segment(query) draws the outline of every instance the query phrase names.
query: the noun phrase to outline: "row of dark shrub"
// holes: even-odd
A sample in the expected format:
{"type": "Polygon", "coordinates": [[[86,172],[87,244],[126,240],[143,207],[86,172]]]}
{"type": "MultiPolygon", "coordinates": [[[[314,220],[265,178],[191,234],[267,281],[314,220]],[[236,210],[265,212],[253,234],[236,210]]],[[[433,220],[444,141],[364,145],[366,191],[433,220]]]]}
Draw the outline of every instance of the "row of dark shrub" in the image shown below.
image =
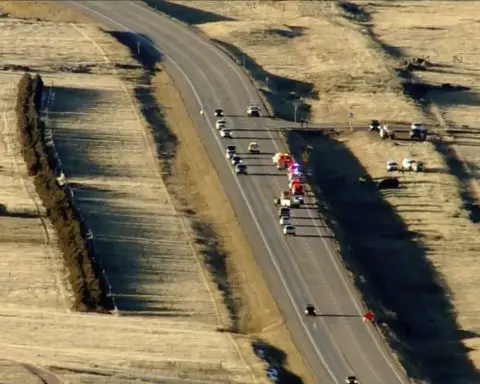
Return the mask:
{"type": "Polygon", "coordinates": [[[17,123],[22,151],[29,175],[33,177],[36,190],[46,210],[48,217],[55,228],[58,235],[58,242],[63,254],[64,262],[69,272],[69,278],[75,297],[74,310],[105,312],[112,308],[112,304],[106,293],[108,289],[106,282],[101,278],[102,274],[95,256],[95,250],[92,237],[80,213],[76,208],[73,199],[73,194],[69,186],[58,182],[57,177],[63,173],[52,141],[45,123],[41,120],[42,96],[44,85],[40,75],[33,77],[27,73],[22,76],[19,84],[16,110],[17,116],[17,123]]]}

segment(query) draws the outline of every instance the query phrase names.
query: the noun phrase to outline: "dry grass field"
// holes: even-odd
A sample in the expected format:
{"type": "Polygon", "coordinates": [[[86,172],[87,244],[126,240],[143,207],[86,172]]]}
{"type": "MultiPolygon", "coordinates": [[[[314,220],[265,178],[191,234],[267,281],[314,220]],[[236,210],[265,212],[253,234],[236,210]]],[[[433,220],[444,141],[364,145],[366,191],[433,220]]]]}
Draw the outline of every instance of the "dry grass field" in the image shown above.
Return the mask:
{"type": "MultiPolygon", "coordinates": [[[[75,188],[77,201],[96,237],[98,247],[120,311],[119,316],[68,313],[67,292],[62,297],[61,266],[55,263],[54,252],[47,247],[38,217],[23,217],[36,209],[29,194],[32,187],[26,184],[23,195],[12,186],[21,184],[21,179],[12,178],[25,172],[19,163],[14,169],[14,128],[6,124],[12,117],[9,103],[4,106],[4,137],[6,158],[2,163],[4,185],[13,185],[5,191],[2,203],[7,207],[7,214],[2,214],[2,223],[14,237],[16,245],[10,244],[2,265],[1,282],[8,285],[2,292],[0,315],[3,319],[0,343],[0,358],[41,367],[67,382],[124,383],[138,381],[151,382],[159,378],[172,382],[228,382],[249,383],[257,382],[243,357],[263,376],[263,365],[254,356],[249,339],[217,330],[230,326],[227,311],[193,245],[189,228],[174,207],[160,175],[150,137],[132,99],[134,83],[120,80],[127,73],[124,67],[137,68],[128,72],[129,78],[136,79],[142,75],[141,67],[130,59],[128,50],[92,25],[9,19],[2,19],[1,37],[5,47],[1,65],[11,68],[26,67],[39,71],[50,90],[48,122],[54,132],[57,148],[62,158],[68,180],[75,188]],[[12,247],[22,256],[11,254],[12,247]],[[22,301],[14,296],[22,294],[22,301]]],[[[25,383],[24,369],[5,362],[0,378],[11,383],[25,383]]],[[[6,102],[15,101],[14,80],[20,77],[12,71],[2,85],[6,102]]]]}
{"type": "Polygon", "coordinates": [[[475,179],[473,187],[480,197],[480,189],[478,185],[480,178],[479,164],[480,160],[479,142],[480,126],[480,113],[478,107],[480,103],[480,61],[479,57],[480,37],[480,4],[475,1],[452,2],[446,1],[380,2],[374,1],[366,9],[371,15],[373,27],[371,31],[386,45],[392,47],[391,51],[398,61],[410,57],[427,57],[431,64],[426,70],[414,72],[416,80],[426,84],[424,96],[431,100],[435,106],[433,110],[447,132],[443,134],[455,144],[453,148],[459,153],[469,172],[475,179]],[[453,88],[445,90],[445,84],[449,84],[453,88]]]}
{"type": "Polygon", "coordinates": [[[1,114],[1,160],[0,177],[2,187],[0,191],[0,219],[3,236],[0,246],[2,274],[0,280],[0,301],[5,304],[15,304],[23,306],[34,305],[42,308],[67,309],[70,303],[71,295],[65,287],[65,272],[62,266],[62,254],[57,248],[55,231],[46,217],[46,213],[36,193],[32,178],[28,176],[17,136],[15,106],[17,85],[21,75],[9,73],[2,73],[0,79],[2,93],[0,102],[1,114]]]}
{"type": "Polygon", "coordinates": [[[372,19],[374,33],[385,44],[394,48],[390,50],[397,59],[412,57],[427,57],[434,66],[428,70],[415,72],[419,80],[432,85],[427,95],[441,110],[446,121],[454,125],[466,125],[479,129],[479,116],[478,106],[480,102],[480,63],[479,59],[480,35],[480,4],[475,1],[413,1],[409,2],[393,1],[372,1],[366,8],[372,19]],[[462,91],[447,91],[437,88],[444,83],[449,83],[453,86],[458,85],[470,88],[462,91]]]}
{"type": "Polygon", "coordinates": [[[38,1],[26,0],[19,4],[19,2],[15,0],[0,0],[0,12],[8,14],[12,17],[23,19],[29,19],[33,18],[43,20],[52,21],[73,22],[71,23],[84,22],[92,23],[92,20],[82,14],[65,7],[58,2],[60,1],[38,1]]]}
{"type": "MultiPolygon", "coordinates": [[[[20,74],[1,72],[0,77],[1,138],[0,155],[0,182],[2,186],[0,190],[0,224],[3,235],[0,245],[1,270],[0,277],[0,316],[4,319],[5,314],[3,310],[6,306],[13,305],[19,308],[35,308],[39,310],[49,310],[65,313],[71,305],[72,300],[61,253],[57,247],[56,234],[36,193],[32,178],[28,176],[17,135],[15,104],[17,87],[20,79],[20,74]]],[[[37,383],[37,377],[20,364],[10,360],[12,355],[2,353],[0,359],[0,380],[9,383],[37,383]]],[[[15,329],[15,325],[10,327],[2,321],[1,338],[15,329]]]]}

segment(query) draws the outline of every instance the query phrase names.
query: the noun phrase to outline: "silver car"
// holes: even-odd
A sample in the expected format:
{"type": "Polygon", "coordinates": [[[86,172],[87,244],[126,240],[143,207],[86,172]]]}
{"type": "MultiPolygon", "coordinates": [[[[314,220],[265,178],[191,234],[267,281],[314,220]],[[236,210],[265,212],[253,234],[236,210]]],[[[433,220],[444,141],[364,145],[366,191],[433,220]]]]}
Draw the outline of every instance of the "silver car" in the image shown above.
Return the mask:
{"type": "Polygon", "coordinates": [[[296,236],[296,234],[295,227],[293,225],[289,224],[290,225],[285,225],[283,228],[283,233],[285,236],[290,235],[296,236]]]}

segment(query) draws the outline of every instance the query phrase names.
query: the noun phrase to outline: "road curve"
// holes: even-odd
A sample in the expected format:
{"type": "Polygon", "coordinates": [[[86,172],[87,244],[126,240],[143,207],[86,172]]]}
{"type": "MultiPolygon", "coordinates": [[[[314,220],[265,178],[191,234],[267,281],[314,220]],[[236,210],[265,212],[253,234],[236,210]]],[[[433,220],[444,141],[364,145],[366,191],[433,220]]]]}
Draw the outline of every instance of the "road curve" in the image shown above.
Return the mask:
{"type": "Polygon", "coordinates": [[[286,321],[297,347],[318,383],[343,383],[347,375],[356,374],[362,383],[409,383],[402,369],[392,357],[374,328],[362,322],[360,315],[363,311],[360,300],[328,238],[330,234],[317,214],[314,201],[307,200],[307,208],[296,210],[294,216],[298,237],[286,238],[281,234],[272,200],[279,195],[279,191],[287,187],[287,177],[272,166],[271,157],[274,152],[286,149],[276,128],[287,123],[265,118],[256,119],[244,117],[249,101],[258,101],[257,92],[244,73],[222,52],[205,39],[191,30],[136,1],[97,1],[65,1],[66,4],[85,12],[118,30],[129,31],[148,36],[149,40],[139,37],[142,49],[157,49],[164,55],[163,63],[178,86],[195,124],[229,196],[273,295],[286,321]],[[251,175],[237,178],[224,156],[224,148],[229,144],[236,145],[239,152],[246,153],[247,144],[253,140],[259,141],[262,155],[243,155],[251,175]],[[218,106],[224,109],[236,134],[233,140],[220,139],[215,129],[212,111],[218,106]],[[302,316],[306,302],[312,302],[324,316],[306,319],[302,316]],[[206,109],[206,117],[202,118],[199,113],[201,108],[206,109]]]}

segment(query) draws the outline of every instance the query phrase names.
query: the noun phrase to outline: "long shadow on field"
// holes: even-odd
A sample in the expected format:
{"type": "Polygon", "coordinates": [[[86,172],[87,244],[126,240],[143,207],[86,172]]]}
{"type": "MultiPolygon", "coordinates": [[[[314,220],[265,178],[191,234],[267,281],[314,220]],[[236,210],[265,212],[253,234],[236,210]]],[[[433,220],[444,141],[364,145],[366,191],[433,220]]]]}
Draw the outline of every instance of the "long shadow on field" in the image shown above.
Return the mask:
{"type": "Polygon", "coordinates": [[[147,314],[161,316],[189,316],[190,308],[173,308],[170,304],[175,301],[174,293],[165,292],[164,288],[169,282],[161,272],[175,270],[175,266],[184,255],[189,256],[189,248],[185,246],[176,226],[168,223],[168,218],[154,214],[143,206],[148,200],[140,198],[141,192],[129,191],[119,192],[116,185],[114,190],[74,184],[75,202],[83,214],[95,237],[95,247],[102,256],[102,263],[111,284],[113,296],[120,311],[139,312],[143,315],[147,314]],[[161,241],[165,239],[169,239],[165,244],[161,241]],[[178,249],[176,244],[186,249],[178,249]]]}
{"type": "Polygon", "coordinates": [[[276,373],[278,378],[276,383],[293,384],[302,384],[303,382],[300,377],[299,377],[290,371],[285,367],[287,358],[286,354],[282,351],[263,340],[257,339],[252,344],[252,349],[257,356],[266,363],[267,367],[266,369],[268,373],[272,374],[276,373]]]}
{"type": "Polygon", "coordinates": [[[155,49],[152,44],[148,49],[143,49],[138,52],[137,42],[140,40],[144,42],[152,42],[148,36],[144,35],[139,35],[130,32],[110,31],[109,33],[121,43],[129,49],[133,58],[143,66],[144,72],[143,76],[135,90],[135,95],[140,106],[142,114],[145,118],[150,127],[156,145],[162,171],[167,175],[171,175],[171,162],[176,154],[177,140],[176,136],[168,129],[164,121],[163,113],[154,96],[151,92],[151,87],[152,78],[157,71],[161,70],[157,65],[162,61],[162,54],[155,49]]]}
{"type": "Polygon", "coordinates": [[[45,98],[48,94],[52,97],[47,105],[47,99],[43,102],[44,111],[47,106],[49,114],[59,114],[66,113],[70,114],[75,113],[80,113],[82,114],[87,113],[93,108],[103,108],[100,103],[101,92],[104,96],[105,91],[100,92],[99,90],[89,88],[56,86],[55,83],[45,83],[44,92],[45,98]],[[61,103],[55,103],[55,100],[61,100],[61,103]]]}
{"type": "MultiPolygon", "coordinates": [[[[217,240],[213,229],[204,223],[193,221],[193,230],[196,236],[196,240],[202,251],[202,255],[206,264],[209,268],[213,278],[223,296],[224,301],[229,311],[231,322],[229,331],[238,332],[237,323],[238,316],[236,303],[231,291],[228,281],[225,256],[217,240]]],[[[169,129],[163,118],[162,112],[153,95],[149,87],[137,87],[136,94],[138,100],[142,106],[142,112],[151,127],[157,147],[158,152],[161,156],[159,160],[166,177],[171,176],[171,169],[170,164],[176,154],[177,138],[169,129]]],[[[117,32],[113,32],[112,35],[120,42],[129,48],[133,57],[144,66],[145,72],[143,83],[147,86],[151,84],[151,79],[155,72],[156,65],[161,57],[161,53],[154,57],[151,56],[152,50],[145,50],[138,55],[135,37],[131,33],[117,32]]]]}
{"type": "MultiPolygon", "coordinates": [[[[73,124],[71,129],[65,128],[61,115],[52,115],[50,121],[56,147],[67,177],[80,179],[85,178],[99,180],[102,186],[107,179],[112,186],[99,187],[85,186],[80,183],[71,183],[74,192],[76,205],[82,213],[95,238],[95,249],[101,255],[103,267],[109,280],[117,307],[122,311],[129,313],[140,312],[144,315],[169,316],[189,316],[190,308],[172,307],[173,298],[160,288],[162,283],[168,285],[163,274],[167,270],[175,270],[174,263],[183,256],[174,245],[180,242],[175,237],[175,227],[169,228],[168,219],[152,214],[152,210],[145,209],[144,204],[152,204],[148,200],[141,198],[142,186],[129,185],[121,189],[121,185],[131,176],[139,177],[145,170],[122,166],[118,164],[112,165],[109,160],[104,164],[101,159],[109,158],[109,151],[115,159],[119,155],[113,152],[123,149],[122,141],[131,140],[131,134],[122,138],[121,133],[106,134],[104,130],[84,122],[81,126],[73,124]],[[167,243],[162,243],[162,239],[170,239],[167,243]]],[[[79,112],[83,110],[80,97],[74,104],[69,102],[69,98],[75,98],[77,90],[73,88],[54,88],[55,93],[60,95],[51,104],[51,109],[60,108],[65,112],[79,112]]],[[[86,101],[86,108],[93,105],[98,106],[101,99],[86,101]]],[[[73,120],[69,115],[69,122],[73,120]]],[[[132,146],[136,143],[128,142],[132,146]]]]}
{"type": "Polygon", "coordinates": [[[478,206],[476,197],[471,189],[468,185],[473,176],[467,171],[464,163],[459,160],[457,156],[448,143],[441,141],[433,141],[434,144],[437,151],[443,155],[449,170],[451,174],[455,175],[459,181],[461,186],[460,195],[462,199],[464,208],[469,214],[469,219],[474,223],[480,222],[480,207],[478,206]]]}
{"type": "MultiPolygon", "coordinates": [[[[118,156],[117,152],[122,149],[122,137],[117,133],[108,134],[102,133],[102,130],[96,130],[95,126],[80,128],[65,129],[61,130],[58,126],[62,123],[57,119],[52,119],[51,124],[54,135],[54,140],[59,156],[62,161],[64,170],[67,176],[79,178],[88,177],[121,177],[138,176],[144,171],[141,169],[125,168],[103,164],[101,160],[109,158],[111,152],[113,157],[118,156]]],[[[110,163],[110,161],[106,159],[106,163],[110,163]]]]}
{"type": "Polygon", "coordinates": [[[37,212],[27,212],[29,211],[21,212],[9,211],[7,206],[4,204],[0,204],[0,217],[22,218],[30,219],[33,218],[38,218],[39,216],[37,212]]]}
{"type": "MultiPolygon", "coordinates": [[[[97,129],[94,123],[90,124],[84,115],[88,113],[102,113],[102,97],[105,101],[105,94],[101,95],[99,90],[85,88],[67,87],[56,86],[52,84],[44,89],[43,113],[46,117],[48,109],[48,118],[47,123],[51,128],[54,135],[54,141],[60,158],[64,163],[64,170],[69,177],[73,173],[76,177],[95,176],[120,176],[124,174],[122,169],[102,167],[98,160],[98,153],[92,153],[92,145],[102,142],[109,143],[121,140],[117,133],[108,135],[97,129]],[[75,124],[75,114],[79,114],[78,121],[83,124],[75,124]],[[68,121],[68,125],[61,122],[64,118],[68,121]]],[[[112,148],[108,145],[97,149],[104,155],[112,148]]]]}
{"type": "Polygon", "coordinates": [[[229,280],[226,258],[228,257],[223,250],[221,245],[218,240],[215,232],[211,225],[197,221],[194,221],[192,226],[196,237],[196,242],[200,249],[203,259],[208,267],[218,290],[222,293],[223,300],[228,309],[230,320],[230,328],[227,330],[235,333],[239,333],[238,324],[239,317],[238,310],[239,306],[234,297],[229,280]]]}
{"type": "Polygon", "coordinates": [[[206,23],[224,21],[234,21],[234,19],[211,12],[205,11],[198,9],[179,4],[172,3],[164,0],[144,0],[145,3],[156,10],[186,23],[194,25],[198,25],[206,23]]]}
{"type": "Polygon", "coordinates": [[[231,55],[237,63],[245,68],[253,79],[255,81],[262,85],[261,91],[272,107],[274,116],[289,121],[295,121],[295,111],[297,120],[298,121],[303,118],[308,118],[310,111],[310,105],[302,102],[301,97],[318,98],[318,93],[313,89],[313,84],[278,76],[268,72],[264,69],[250,56],[232,44],[216,39],[211,40],[231,55]]]}
{"type": "Polygon", "coordinates": [[[320,209],[341,243],[344,261],[354,273],[356,284],[371,308],[377,313],[378,319],[391,345],[412,377],[436,383],[459,383],[466,378],[472,382],[479,381],[478,373],[467,355],[468,350],[460,342],[466,336],[459,330],[448,295],[441,278],[427,258],[421,242],[413,240],[415,234],[409,231],[390,205],[386,203],[374,186],[357,183],[358,178],[368,174],[352,153],[342,144],[321,133],[296,132],[287,134],[288,144],[295,156],[301,156],[303,148],[307,143],[314,147],[309,159],[309,166],[312,173],[310,181],[319,201],[325,202],[320,209]],[[411,370],[411,363],[419,363],[420,367],[411,370]]]}

